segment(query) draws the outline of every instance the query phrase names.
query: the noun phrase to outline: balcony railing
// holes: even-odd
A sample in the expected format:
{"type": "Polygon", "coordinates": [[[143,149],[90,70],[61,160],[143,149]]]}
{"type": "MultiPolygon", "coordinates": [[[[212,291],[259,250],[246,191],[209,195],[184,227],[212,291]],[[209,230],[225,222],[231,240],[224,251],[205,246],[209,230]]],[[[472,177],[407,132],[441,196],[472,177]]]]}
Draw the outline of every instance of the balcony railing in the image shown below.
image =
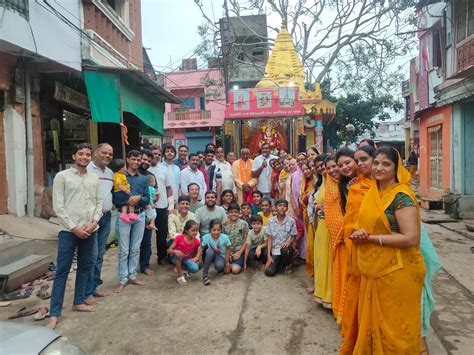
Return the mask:
{"type": "Polygon", "coordinates": [[[474,71],[474,36],[472,36],[459,45],[457,47],[457,75],[461,77],[465,76],[464,77],[472,75],[474,71]]]}
{"type": "Polygon", "coordinates": [[[197,111],[178,111],[168,112],[167,117],[168,121],[191,121],[210,120],[211,118],[211,112],[209,111],[203,110],[199,110],[197,111]]]}

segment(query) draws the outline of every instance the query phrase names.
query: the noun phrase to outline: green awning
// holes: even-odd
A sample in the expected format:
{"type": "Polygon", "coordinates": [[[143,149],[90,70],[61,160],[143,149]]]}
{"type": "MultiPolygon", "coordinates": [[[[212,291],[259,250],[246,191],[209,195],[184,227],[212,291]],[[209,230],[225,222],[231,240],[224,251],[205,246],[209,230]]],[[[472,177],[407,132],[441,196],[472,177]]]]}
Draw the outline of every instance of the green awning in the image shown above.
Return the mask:
{"type": "Polygon", "coordinates": [[[98,122],[120,123],[120,108],[124,112],[129,112],[136,116],[142,124],[141,130],[142,134],[153,135],[164,135],[163,125],[164,115],[164,102],[168,102],[179,103],[179,99],[154,82],[139,71],[119,68],[89,67],[84,67],[84,77],[87,93],[91,108],[92,120],[98,122]]]}

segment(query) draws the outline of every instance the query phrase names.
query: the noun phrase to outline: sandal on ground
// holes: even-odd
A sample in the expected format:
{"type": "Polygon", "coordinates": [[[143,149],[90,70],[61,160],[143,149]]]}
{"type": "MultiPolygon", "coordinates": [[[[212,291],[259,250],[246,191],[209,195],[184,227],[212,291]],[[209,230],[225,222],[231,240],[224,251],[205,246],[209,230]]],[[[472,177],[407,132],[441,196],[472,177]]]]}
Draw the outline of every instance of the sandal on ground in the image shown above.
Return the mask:
{"type": "Polygon", "coordinates": [[[36,279],[32,281],[24,284],[20,287],[24,289],[25,289],[29,287],[39,286],[39,285],[43,284],[44,280],[42,279],[36,279]]]}
{"type": "Polygon", "coordinates": [[[45,300],[50,298],[51,296],[51,292],[49,289],[49,285],[43,285],[37,293],[36,295],[42,299],[45,300]]]}
{"type": "Polygon", "coordinates": [[[11,305],[11,302],[9,301],[0,301],[0,307],[7,307],[11,305]]]}
{"type": "Polygon", "coordinates": [[[32,293],[34,288],[33,287],[29,287],[25,289],[20,289],[7,294],[4,294],[0,295],[0,300],[10,301],[12,300],[25,299],[29,297],[32,293]]]}
{"type": "Polygon", "coordinates": [[[33,317],[35,321],[39,321],[44,319],[49,316],[49,311],[48,307],[40,307],[39,306],[38,311],[33,317]]]}
{"type": "Polygon", "coordinates": [[[177,279],[177,283],[182,286],[186,285],[187,283],[187,282],[184,276],[179,277],[177,279]]]}
{"type": "Polygon", "coordinates": [[[8,319],[14,319],[18,318],[32,315],[38,312],[38,309],[36,308],[30,308],[24,307],[20,309],[19,309],[16,314],[13,315],[8,317],[8,319]]]}
{"type": "Polygon", "coordinates": [[[211,281],[210,280],[206,275],[203,279],[203,282],[205,286],[206,286],[210,285],[211,281]]]}

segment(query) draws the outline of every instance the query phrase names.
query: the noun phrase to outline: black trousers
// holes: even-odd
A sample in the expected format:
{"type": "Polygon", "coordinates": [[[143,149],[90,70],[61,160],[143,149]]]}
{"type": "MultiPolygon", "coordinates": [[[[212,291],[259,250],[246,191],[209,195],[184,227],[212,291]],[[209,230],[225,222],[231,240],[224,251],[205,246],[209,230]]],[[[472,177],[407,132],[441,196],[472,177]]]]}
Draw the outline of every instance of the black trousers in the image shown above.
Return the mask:
{"type": "Polygon", "coordinates": [[[254,248],[250,248],[249,253],[247,260],[247,266],[252,267],[258,266],[257,265],[257,263],[260,262],[264,264],[266,263],[267,259],[267,248],[262,248],[261,251],[261,255],[257,258],[256,251],[256,247],[252,247],[254,248]]]}
{"type": "Polygon", "coordinates": [[[168,208],[162,208],[162,209],[156,208],[157,215],[155,220],[155,224],[158,229],[156,233],[156,239],[157,251],[158,261],[165,260],[167,256],[167,247],[166,243],[168,232],[168,208]]]}
{"type": "Polygon", "coordinates": [[[265,275],[268,276],[274,276],[278,273],[276,272],[284,271],[284,270],[287,266],[291,264],[291,260],[292,256],[293,248],[289,247],[287,248],[281,248],[280,255],[274,255],[272,256],[273,262],[265,271],[265,275]]]}

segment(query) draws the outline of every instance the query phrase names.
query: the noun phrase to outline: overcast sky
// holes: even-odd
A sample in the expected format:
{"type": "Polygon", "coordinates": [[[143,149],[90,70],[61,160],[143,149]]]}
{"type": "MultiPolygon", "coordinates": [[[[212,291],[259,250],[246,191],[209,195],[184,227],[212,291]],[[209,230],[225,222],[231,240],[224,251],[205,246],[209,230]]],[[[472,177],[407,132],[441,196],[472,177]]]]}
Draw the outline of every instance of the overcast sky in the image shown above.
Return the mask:
{"type": "MultiPolygon", "coordinates": [[[[200,38],[197,32],[197,27],[203,23],[201,12],[193,0],[142,0],[142,12],[143,46],[147,48],[152,48],[148,52],[150,59],[156,70],[161,71],[170,71],[176,69],[181,63],[181,59],[189,57],[200,42],[200,38]]],[[[210,14],[212,8],[211,3],[215,3],[215,17],[216,23],[221,16],[220,0],[203,0],[210,14]]]]}

